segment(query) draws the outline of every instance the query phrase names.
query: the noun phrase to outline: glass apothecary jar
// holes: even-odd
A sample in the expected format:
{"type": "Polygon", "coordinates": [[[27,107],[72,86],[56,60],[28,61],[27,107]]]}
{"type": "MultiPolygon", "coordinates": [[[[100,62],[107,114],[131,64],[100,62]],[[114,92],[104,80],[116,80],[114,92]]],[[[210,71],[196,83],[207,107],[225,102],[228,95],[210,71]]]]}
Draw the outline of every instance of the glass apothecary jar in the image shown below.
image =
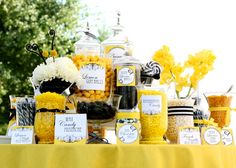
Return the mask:
{"type": "Polygon", "coordinates": [[[85,32],[85,34],[80,40],[75,43],[75,54],[72,59],[75,64],[80,72],[81,75],[83,80],[83,84],[80,88],[77,93],[76,93],[80,100],[84,100],[83,99],[91,101],[102,100],[106,101],[109,97],[111,92],[111,88],[112,66],[112,62],[111,58],[103,57],[100,56],[100,44],[98,40],[97,40],[95,36],[88,32],[85,32]]]}
{"type": "Polygon", "coordinates": [[[109,38],[105,40],[101,43],[102,49],[102,54],[106,57],[112,58],[113,62],[114,61],[121,58],[124,55],[132,55],[132,44],[128,39],[127,35],[124,32],[124,28],[120,23],[120,14],[118,11],[117,16],[117,24],[114,26],[112,28],[113,33],[112,34],[109,38]]]}
{"type": "Polygon", "coordinates": [[[131,56],[132,54],[132,44],[128,39],[128,37],[123,34],[119,34],[115,36],[113,36],[109,38],[103,42],[102,43],[102,53],[105,57],[112,58],[113,61],[117,61],[116,60],[121,58],[124,55],[131,56]]]}
{"type": "Polygon", "coordinates": [[[194,126],[193,115],[194,110],[193,106],[194,104],[194,100],[190,98],[191,99],[173,99],[168,101],[168,128],[166,134],[167,139],[171,142],[170,143],[176,144],[178,139],[179,127],[183,127],[187,126],[192,127],[194,126]]]}
{"type": "Polygon", "coordinates": [[[65,97],[61,95],[56,93],[46,92],[35,97],[36,101],[36,108],[35,125],[34,125],[36,136],[36,140],[37,140],[39,144],[53,144],[54,142],[54,132],[55,118],[55,114],[58,114],[65,113],[65,105],[66,99],[65,97]]]}
{"type": "Polygon", "coordinates": [[[130,110],[136,107],[137,103],[137,86],[140,85],[140,75],[141,65],[138,59],[135,58],[131,56],[129,57],[124,56],[120,59],[114,62],[114,68],[113,85],[114,93],[122,96],[120,103],[119,108],[120,109],[130,110]]]}
{"type": "Polygon", "coordinates": [[[138,89],[138,105],[140,113],[141,131],[141,139],[140,143],[151,144],[164,144],[167,142],[163,140],[163,136],[164,136],[167,130],[167,118],[167,97],[165,91],[164,93],[164,88],[160,87],[154,87],[150,85],[145,85],[138,89]]]}

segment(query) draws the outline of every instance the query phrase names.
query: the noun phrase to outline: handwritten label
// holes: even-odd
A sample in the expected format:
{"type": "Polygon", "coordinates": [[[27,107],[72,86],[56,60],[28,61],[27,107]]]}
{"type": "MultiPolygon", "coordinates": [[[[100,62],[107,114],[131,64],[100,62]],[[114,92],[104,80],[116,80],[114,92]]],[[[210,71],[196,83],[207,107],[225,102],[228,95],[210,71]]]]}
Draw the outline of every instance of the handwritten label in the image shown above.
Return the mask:
{"type": "Polygon", "coordinates": [[[201,144],[200,132],[198,127],[180,127],[179,130],[179,144],[201,144]]]}
{"type": "Polygon", "coordinates": [[[135,66],[118,66],[117,69],[117,86],[135,86],[135,66]]]}
{"type": "Polygon", "coordinates": [[[153,114],[158,114],[160,113],[162,109],[161,110],[162,104],[162,100],[161,96],[157,95],[156,96],[154,95],[142,95],[142,111],[143,113],[152,115],[153,114]]]}
{"type": "Polygon", "coordinates": [[[58,114],[56,115],[55,124],[55,138],[54,143],[84,143],[86,142],[87,134],[87,118],[86,114],[58,114]]]}
{"type": "Polygon", "coordinates": [[[81,66],[80,71],[82,77],[84,81],[84,83],[81,87],[80,89],[83,90],[105,90],[105,70],[104,65],[97,63],[87,63],[81,66]]]}
{"type": "Polygon", "coordinates": [[[117,124],[117,140],[119,145],[119,143],[126,144],[138,144],[139,142],[139,131],[137,127],[137,124],[117,124]]]}
{"type": "Polygon", "coordinates": [[[216,145],[222,144],[221,143],[221,130],[219,128],[215,127],[203,127],[202,130],[202,138],[203,144],[216,145]]]}
{"type": "Polygon", "coordinates": [[[232,145],[234,144],[234,141],[232,129],[229,129],[223,128],[221,134],[222,132],[222,141],[225,146],[232,145]]]}
{"type": "Polygon", "coordinates": [[[34,142],[34,130],[33,126],[16,126],[13,128],[13,132],[11,140],[11,144],[33,144],[34,142]]]}

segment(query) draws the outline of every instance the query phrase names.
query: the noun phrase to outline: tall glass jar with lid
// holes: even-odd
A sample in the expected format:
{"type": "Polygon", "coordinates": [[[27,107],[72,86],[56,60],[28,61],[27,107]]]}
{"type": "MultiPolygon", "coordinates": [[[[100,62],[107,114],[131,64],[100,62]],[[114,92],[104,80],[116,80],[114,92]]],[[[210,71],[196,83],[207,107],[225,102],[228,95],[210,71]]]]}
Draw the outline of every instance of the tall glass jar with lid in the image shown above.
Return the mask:
{"type": "Polygon", "coordinates": [[[80,99],[81,100],[87,100],[92,101],[101,100],[106,101],[110,97],[111,89],[112,64],[112,60],[110,58],[102,57],[101,58],[100,51],[100,43],[98,39],[92,34],[87,30],[80,40],[75,43],[75,54],[72,59],[73,59],[73,61],[76,65],[83,79],[83,84],[77,93],[77,95],[80,99]]]}

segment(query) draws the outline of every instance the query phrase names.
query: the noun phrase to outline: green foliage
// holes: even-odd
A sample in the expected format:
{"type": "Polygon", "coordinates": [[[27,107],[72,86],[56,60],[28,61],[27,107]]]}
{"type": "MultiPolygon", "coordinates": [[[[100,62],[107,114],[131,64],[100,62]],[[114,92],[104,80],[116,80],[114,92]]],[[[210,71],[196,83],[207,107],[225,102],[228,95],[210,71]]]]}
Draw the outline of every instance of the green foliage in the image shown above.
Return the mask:
{"type": "MultiPolygon", "coordinates": [[[[33,43],[35,42],[39,44],[40,48],[49,50],[51,41],[47,33],[50,28],[56,29],[56,36],[55,47],[60,55],[70,54],[73,50],[73,43],[77,40],[75,34],[81,27],[81,19],[85,14],[81,15],[82,9],[78,0],[0,0],[0,75],[0,125],[7,124],[9,113],[8,114],[9,100],[8,96],[12,94],[18,95],[33,94],[33,90],[27,78],[30,77],[33,70],[36,66],[42,62],[39,57],[30,53],[25,50],[25,45],[30,42],[33,43]]],[[[0,134],[4,134],[4,130],[0,129],[0,134]]],[[[105,37],[101,30],[100,35],[105,37]]]]}

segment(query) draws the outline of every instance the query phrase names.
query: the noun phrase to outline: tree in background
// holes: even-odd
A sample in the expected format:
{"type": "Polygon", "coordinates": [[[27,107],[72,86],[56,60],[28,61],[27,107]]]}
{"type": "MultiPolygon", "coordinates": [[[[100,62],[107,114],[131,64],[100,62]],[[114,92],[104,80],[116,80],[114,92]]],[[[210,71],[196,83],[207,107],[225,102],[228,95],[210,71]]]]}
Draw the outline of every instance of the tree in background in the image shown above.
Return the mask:
{"type": "MultiPolygon", "coordinates": [[[[35,42],[39,44],[41,49],[50,49],[50,39],[47,34],[48,30],[51,28],[55,29],[57,34],[55,47],[60,55],[70,54],[74,50],[73,45],[76,40],[75,34],[81,27],[81,21],[88,15],[87,12],[83,12],[83,7],[78,0],[4,0],[0,0],[0,134],[5,134],[9,114],[8,110],[9,106],[9,95],[13,94],[18,95],[33,95],[33,90],[28,80],[28,79],[32,74],[33,69],[41,63],[41,59],[25,50],[25,45],[30,42],[35,42]]],[[[108,35],[107,31],[103,31],[99,30],[99,35],[104,38],[108,35]]]]}

